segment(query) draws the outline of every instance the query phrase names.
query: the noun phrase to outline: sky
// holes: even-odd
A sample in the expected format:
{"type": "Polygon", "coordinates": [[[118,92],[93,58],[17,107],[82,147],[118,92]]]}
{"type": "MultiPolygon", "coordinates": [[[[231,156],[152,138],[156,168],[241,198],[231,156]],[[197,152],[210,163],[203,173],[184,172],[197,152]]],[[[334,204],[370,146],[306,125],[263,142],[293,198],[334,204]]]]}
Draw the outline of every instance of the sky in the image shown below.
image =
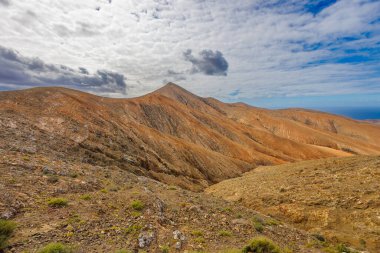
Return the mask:
{"type": "Polygon", "coordinates": [[[372,0],[179,0],[70,0],[54,1],[0,0],[0,90],[22,89],[38,86],[63,86],[111,97],[136,97],[150,92],[169,82],[173,82],[201,96],[211,96],[226,102],[242,101],[253,105],[271,108],[296,107],[320,108],[357,107],[380,108],[380,0],[372,0]]]}

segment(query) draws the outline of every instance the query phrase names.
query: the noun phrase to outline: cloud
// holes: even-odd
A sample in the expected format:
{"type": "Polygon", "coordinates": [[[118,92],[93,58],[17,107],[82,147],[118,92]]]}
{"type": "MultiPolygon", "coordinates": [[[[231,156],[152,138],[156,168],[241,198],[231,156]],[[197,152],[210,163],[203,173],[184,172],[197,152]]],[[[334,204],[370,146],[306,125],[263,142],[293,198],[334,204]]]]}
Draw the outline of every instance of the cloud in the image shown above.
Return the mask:
{"type": "Polygon", "coordinates": [[[117,73],[128,73],[128,79],[123,80],[128,88],[127,95],[120,89],[115,78],[113,90],[120,90],[119,96],[138,96],[156,89],[166,81],[173,81],[202,96],[213,96],[224,100],[246,98],[282,96],[306,96],[317,95],[380,92],[380,0],[287,0],[243,0],[177,1],[173,0],[115,1],[104,0],[88,1],[67,0],[63,1],[40,0],[36,1],[22,1],[0,0],[3,6],[6,1],[12,3],[5,8],[0,8],[0,41],[5,48],[14,48],[29,59],[38,56],[32,66],[19,69],[18,65],[7,70],[0,69],[3,77],[17,71],[18,79],[32,80],[37,86],[41,81],[41,76],[49,77],[64,76],[62,81],[71,85],[75,78],[87,84],[90,77],[95,77],[95,83],[104,82],[97,70],[110,69],[117,73]],[[68,66],[73,70],[61,70],[60,65],[68,66]],[[50,62],[57,70],[48,70],[50,62]],[[85,67],[86,71],[78,68],[85,67]],[[98,6],[101,10],[95,11],[98,6]]]}
{"type": "Polygon", "coordinates": [[[218,75],[227,76],[227,73],[229,65],[227,61],[223,55],[220,51],[204,50],[200,52],[198,57],[193,56],[191,49],[187,49],[183,54],[185,60],[192,63],[192,68],[191,73],[202,73],[208,75],[218,75]]]}
{"type": "Polygon", "coordinates": [[[126,94],[127,89],[126,78],[121,74],[105,70],[98,70],[92,74],[86,69],[82,67],[75,69],[62,65],[48,64],[37,58],[24,57],[16,51],[0,46],[0,85],[5,84],[15,86],[20,88],[34,86],[63,86],[75,88],[92,92],[105,93],[117,93],[126,94]]]}
{"type": "Polygon", "coordinates": [[[0,0],[0,5],[7,6],[11,5],[10,4],[10,1],[8,0],[0,0]]]}

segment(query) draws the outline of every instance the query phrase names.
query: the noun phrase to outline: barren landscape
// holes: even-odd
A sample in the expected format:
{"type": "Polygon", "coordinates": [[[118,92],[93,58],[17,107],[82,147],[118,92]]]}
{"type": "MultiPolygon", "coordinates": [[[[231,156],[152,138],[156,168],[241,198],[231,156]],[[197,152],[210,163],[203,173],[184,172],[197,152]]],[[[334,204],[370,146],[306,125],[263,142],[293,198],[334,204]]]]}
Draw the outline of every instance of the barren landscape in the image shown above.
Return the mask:
{"type": "Polygon", "coordinates": [[[343,243],[359,249],[374,252],[379,249],[379,208],[378,183],[380,126],[320,112],[298,109],[270,110],[253,107],[243,104],[226,104],[212,98],[201,98],[170,82],[162,88],[146,96],[130,99],[108,99],[65,88],[38,88],[0,93],[1,155],[0,212],[3,218],[15,221],[17,226],[7,248],[10,252],[36,252],[41,246],[50,242],[61,242],[74,247],[77,252],[115,252],[119,250],[158,252],[169,250],[203,252],[239,252],[253,238],[264,236],[271,239],[285,252],[342,252],[343,243]]]}

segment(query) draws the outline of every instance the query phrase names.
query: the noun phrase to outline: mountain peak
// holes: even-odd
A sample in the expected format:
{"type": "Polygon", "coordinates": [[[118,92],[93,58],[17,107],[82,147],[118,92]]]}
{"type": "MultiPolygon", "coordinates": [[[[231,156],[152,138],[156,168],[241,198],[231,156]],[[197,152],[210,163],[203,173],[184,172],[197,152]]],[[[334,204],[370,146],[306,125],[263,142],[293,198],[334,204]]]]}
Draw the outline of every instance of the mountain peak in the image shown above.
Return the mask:
{"type": "Polygon", "coordinates": [[[172,93],[186,93],[194,95],[195,94],[193,94],[182,87],[174,83],[170,82],[168,83],[162,87],[158,89],[154,92],[152,93],[157,93],[165,95],[165,94],[169,92],[172,93]]]}
{"type": "Polygon", "coordinates": [[[197,100],[201,98],[180,86],[174,83],[170,82],[169,83],[153,92],[152,94],[157,94],[162,95],[175,100],[182,102],[183,99],[188,100],[192,100],[196,99],[197,100]]]}

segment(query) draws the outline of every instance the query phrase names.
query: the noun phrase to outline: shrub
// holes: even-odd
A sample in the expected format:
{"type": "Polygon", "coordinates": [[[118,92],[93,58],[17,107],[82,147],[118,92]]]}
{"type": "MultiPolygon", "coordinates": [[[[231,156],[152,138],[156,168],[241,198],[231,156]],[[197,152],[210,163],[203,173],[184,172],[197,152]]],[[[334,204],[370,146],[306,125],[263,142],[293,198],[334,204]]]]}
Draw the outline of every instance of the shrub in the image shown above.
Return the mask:
{"type": "Polygon", "coordinates": [[[131,216],[136,218],[137,217],[143,216],[141,215],[143,214],[139,211],[132,211],[131,214],[131,216]]]}
{"type": "Polygon", "coordinates": [[[8,246],[8,240],[12,235],[16,227],[16,223],[11,221],[5,220],[0,219],[0,252],[5,248],[8,246]]]}
{"type": "Polygon", "coordinates": [[[131,202],[131,207],[135,210],[140,211],[144,208],[144,204],[139,200],[135,200],[131,202]]]}
{"type": "Polygon", "coordinates": [[[164,253],[169,253],[170,251],[170,250],[169,246],[165,246],[167,245],[163,246],[160,246],[161,252],[164,253]]]}
{"type": "Polygon", "coordinates": [[[198,237],[194,239],[194,242],[199,243],[204,243],[207,241],[202,237],[198,237]]]}
{"type": "Polygon", "coordinates": [[[121,250],[116,250],[115,253],[132,253],[130,251],[123,249],[119,249],[121,250]]]}
{"type": "Polygon", "coordinates": [[[135,225],[132,225],[127,228],[123,229],[125,234],[135,234],[139,232],[140,232],[140,231],[142,228],[142,226],[137,224],[133,224],[135,225]]]}
{"type": "Polygon", "coordinates": [[[253,227],[254,227],[256,231],[261,232],[259,233],[263,232],[264,228],[265,221],[260,217],[258,216],[254,216],[253,220],[252,218],[253,227]]]}
{"type": "Polygon", "coordinates": [[[72,248],[61,243],[51,243],[45,246],[45,247],[38,251],[38,253],[73,253],[73,252],[72,248]]]}
{"type": "Polygon", "coordinates": [[[194,236],[200,237],[203,236],[203,232],[198,230],[194,230],[190,233],[194,236]]]}
{"type": "Polygon", "coordinates": [[[343,244],[338,244],[336,248],[339,253],[356,253],[357,251],[352,250],[343,244]]]}
{"type": "Polygon", "coordinates": [[[232,233],[230,231],[222,230],[218,232],[219,237],[220,236],[227,237],[232,236],[232,233]]]}
{"type": "Polygon", "coordinates": [[[63,198],[52,198],[48,200],[48,205],[52,207],[59,208],[64,207],[68,205],[68,200],[63,198]]]}
{"type": "Polygon", "coordinates": [[[272,241],[269,239],[265,237],[258,237],[254,239],[253,239],[248,246],[244,247],[242,252],[244,253],[248,253],[252,252],[253,253],[281,253],[281,251],[279,247],[272,241]]]}
{"type": "Polygon", "coordinates": [[[81,196],[80,199],[85,200],[91,200],[91,195],[87,194],[85,194],[81,196]]]}

